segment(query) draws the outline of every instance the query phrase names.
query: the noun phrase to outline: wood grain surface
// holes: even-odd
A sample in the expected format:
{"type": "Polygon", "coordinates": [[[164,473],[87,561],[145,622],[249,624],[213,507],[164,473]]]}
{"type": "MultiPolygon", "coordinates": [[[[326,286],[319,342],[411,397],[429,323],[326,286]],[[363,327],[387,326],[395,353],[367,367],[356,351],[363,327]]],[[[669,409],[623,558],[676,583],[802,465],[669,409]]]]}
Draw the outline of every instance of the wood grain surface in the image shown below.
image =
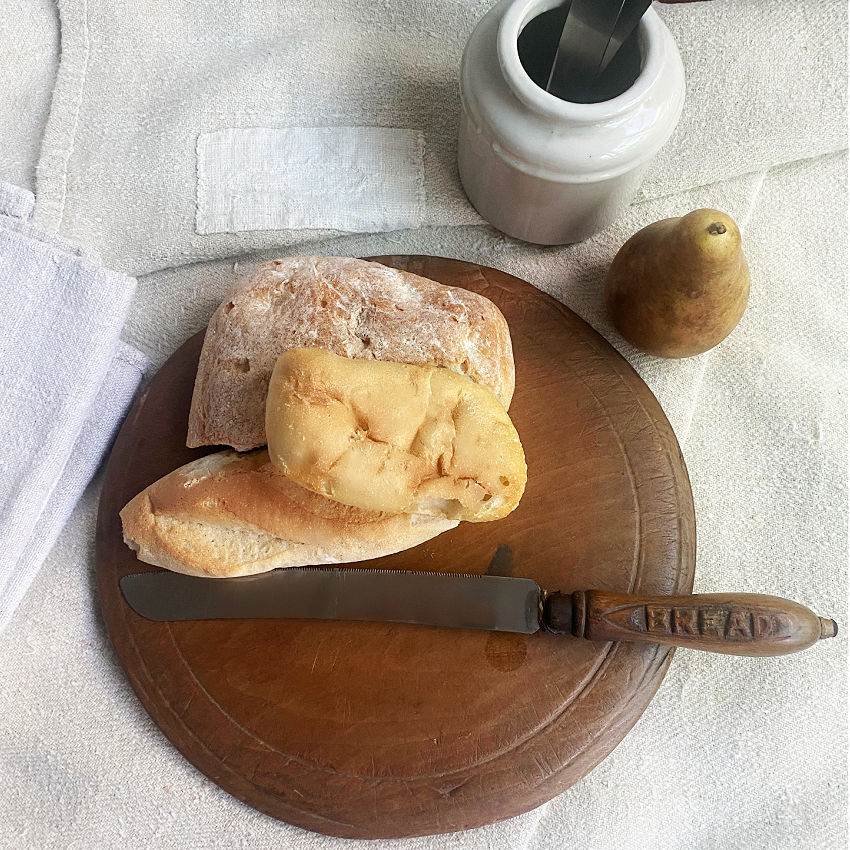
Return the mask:
{"type": "MultiPolygon", "coordinates": [[[[159,623],[140,618],[124,602],[117,583],[122,575],[155,568],[140,563],[123,543],[118,512],[133,495],[170,470],[211,450],[185,448],[186,421],[202,337],[199,333],[178,350],[153,379],[128,416],[109,459],[99,513],[96,556],[103,615],[118,656],[141,702],[170,741],[206,776],[249,805],[292,824],[326,834],[362,838],[424,835],[475,827],[527,811],[567,789],[609,753],[637,720],[663,679],[672,651],[655,645],[597,643],[543,633],[527,636],[388,624],[305,621],[207,621],[159,623]]],[[[483,294],[500,306],[510,325],[516,361],[517,389],[510,412],[526,449],[529,483],[519,508],[505,520],[464,525],[412,550],[367,563],[372,567],[534,577],[544,588],[567,592],[588,587],[664,595],[691,592],[694,572],[695,522],[687,473],[675,437],[655,397],[621,356],[576,315],[532,286],[505,273],[454,260],[394,256],[379,261],[483,294]]]]}

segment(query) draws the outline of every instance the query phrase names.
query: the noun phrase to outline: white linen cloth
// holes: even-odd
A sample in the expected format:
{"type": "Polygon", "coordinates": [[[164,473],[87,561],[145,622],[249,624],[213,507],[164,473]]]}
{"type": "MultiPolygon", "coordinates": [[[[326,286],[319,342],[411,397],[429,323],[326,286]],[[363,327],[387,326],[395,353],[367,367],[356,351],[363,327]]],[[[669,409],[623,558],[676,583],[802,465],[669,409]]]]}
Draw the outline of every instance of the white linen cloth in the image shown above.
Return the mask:
{"type": "Polygon", "coordinates": [[[0,88],[0,180],[31,191],[35,186],[35,168],[51,103],[51,94],[55,81],[59,50],[59,22],[54,0],[1,0],[0,5],[0,79],[4,80],[0,88]]]}
{"type": "MultiPolygon", "coordinates": [[[[231,233],[196,233],[197,140],[200,134],[232,128],[381,127],[422,131],[424,139],[425,226],[480,224],[457,179],[456,142],[459,109],[458,72],[464,43],[493,0],[412,0],[401,5],[370,0],[251,0],[205,3],[185,0],[164,5],[156,0],[60,0],[62,59],[39,164],[37,221],[44,226],[97,248],[108,265],[136,275],[193,261],[272,247],[297,254],[303,241],[321,236],[314,230],[259,230],[231,233]]],[[[661,152],[645,182],[644,199],[760,170],[783,162],[843,149],[846,145],[846,4],[841,0],[779,0],[769,3],[716,0],[655,8],[674,32],[686,67],[688,94],[678,131],[661,152]]],[[[262,187],[264,159],[256,161],[256,183],[262,187]]],[[[348,200],[342,191],[336,202],[344,208],[348,200]]]]}
{"type": "Polygon", "coordinates": [[[324,228],[354,232],[386,231],[422,225],[424,205],[424,138],[420,131],[375,127],[307,127],[226,129],[199,135],[197,143],[197,168],[198,172],[196,229],[199,234],[258,230],[324,228]]]}
{"type": "Polygon", "coordinates": [[[148,359],[118,339],[129,310],[136,282],[125,275],[106,270],[60,240],[46,237],[28,223],[35,199],[30,192],[0,184],[0,441],[0,631],[6,626],[85,488],[96,471],[136,389],[148,359]]]}
{"type": "MultiPolygon", "coordinates": [[[[490,0],[403,4],[247,0],[239,4],[168,4],[61,0],[63,58],[39,168],[38,216],[61,234],[86,239],[127,272],[152,271],[141,279],[124,337],[160,365],[182,340],[201,328],[236,275],[264,257],[307,250],[335,254],[432,253],[479,261],[530,279],[577,310],[625,352],[660,398],[682,442],[695,493],[698,527],[697,590],[757,590],[792,597],[845,626],[838,638],[798,655],[758,661],[680,651],[650,708],[613,754],[571,790],[525,816],[471,832],[406,841],[346,842],[306,833],[265,817],[230,797],[192,768],[146,717],[113,654],[99,618],[92,556],[98,489],[90,486],[3,638],[10,650],[1,654],[0,729],[0,848],[287,847],[296,850],[537,850],[576,845],[592,850],[783,847],[787,850],[846,847],[846,157],[823,155],[845,147],[846,5],[843,0],[761,3],[726,0],[657,8],[676,36],[688,74],[689,95],[679,129],[648,175],[641,202],[609,232],[579,246],[539,249],[511,240],[478,223],[457,186],[454,156],[459,50],[490,0]],[[415,230],[335,238],[316,230],[197,234],[195,138],[226,127],[303,127],[387,125],[425,132],[426,226],[415,230]],[[745,247],[753,273],[752,301],[736,333],[709,355],[676,363],[640,357],[614,334],[602,311],[600,282],[619,242],[644,223],[707,204],[729,211],[745,226],[745,247]],[[89,563],[88,585],[66,564],[89,563]]],[[[34,31],[22,6],[12,8],[0,33],[34,31]]],[[[21,83],[12,72],[0,90],[0,105],[22,103],[21,83]]],[[[0,139],[0,170],[9,160],[3,144],[22,135],[10,128],[0,139]]]]}

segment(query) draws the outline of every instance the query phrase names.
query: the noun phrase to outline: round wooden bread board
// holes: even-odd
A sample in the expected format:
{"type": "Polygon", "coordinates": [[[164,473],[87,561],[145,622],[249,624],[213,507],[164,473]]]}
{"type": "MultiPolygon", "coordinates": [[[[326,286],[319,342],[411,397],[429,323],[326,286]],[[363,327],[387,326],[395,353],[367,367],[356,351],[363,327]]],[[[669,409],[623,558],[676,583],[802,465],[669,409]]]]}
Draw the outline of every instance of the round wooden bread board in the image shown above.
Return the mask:
{"type": "MultiPolygon", "coordinates": [[[[114,647],[141,702],[167,737],[199,770],[231,794],[263,812],[311,831],[353,838],[417,836],[476,827],[525,812],[567,789],[612,751],[645,709],[664,675],[673,652],[653,645],[603,644],[540,633],[529,636],[377,623],[242,620],[159,623],[140,618],[125,602],[117,584],[124,574],[157,569],[138,561],[122,540],[119,511],[138,491],[175,468],[213,450],[185,448],[187,418],[203,333],[190,338],[164,365],[135,404],[116,441],[107,468],[98,518],[96,564],[103,613],[114,647]]],[[[511,575],[534,578],[544,589],[568,591],[593,588],[663,594],[692,591],[695,553],[695,520],[688,476],[675,436],[655,397],[627,362],[600,336],[570,310],[526,282],[496,270],[442,258],[393,256],[378,261],[487,296],[500,307],[510,326],[516,364],[516,392],[509,411],[527,452],[528,488],[516,512],[492,523],[465,523],[419,547],[364,564],[375,568],[511,575]]]]}

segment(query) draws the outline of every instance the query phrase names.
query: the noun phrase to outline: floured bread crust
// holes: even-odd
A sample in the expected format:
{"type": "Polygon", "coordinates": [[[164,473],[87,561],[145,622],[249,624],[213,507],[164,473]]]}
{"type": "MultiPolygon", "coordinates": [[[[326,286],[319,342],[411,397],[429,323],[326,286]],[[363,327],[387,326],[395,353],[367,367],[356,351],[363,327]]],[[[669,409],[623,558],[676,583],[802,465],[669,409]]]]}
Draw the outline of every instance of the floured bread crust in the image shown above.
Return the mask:
{"type": "Polygon", "coordinates": [[[317,346],[349,358],[437,365],[464,375],[493,391],[507,410],[514,391],[514,365],[508,326],[499,309],[485,297],[459,288],[445,286],[417,275],[358,259],[326,257],[295,257],[261,264],[216,311],[210,320],[199,363],[189,419],[187,446],[229,445],[241,451],[265,445],[265,400],[271,373],[279,354],[291,348],[317,346]]]}

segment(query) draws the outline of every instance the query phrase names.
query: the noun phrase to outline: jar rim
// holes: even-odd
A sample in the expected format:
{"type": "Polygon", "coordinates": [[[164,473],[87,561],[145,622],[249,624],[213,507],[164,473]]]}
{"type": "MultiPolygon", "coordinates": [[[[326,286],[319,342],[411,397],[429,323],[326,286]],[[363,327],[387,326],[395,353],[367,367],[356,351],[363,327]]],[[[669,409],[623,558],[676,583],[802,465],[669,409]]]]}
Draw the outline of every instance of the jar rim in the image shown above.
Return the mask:
{"type": "Polygon", "coordinates": [[[540,87],[529,77],[519,57],[518,40],[523,28],[536,17],[560,5],[564,0],[515,0],[503,15],[499,25],[497,37],[497,53],[502,73],[514,94],[530,108],[554,118],[581,123],[593,123],[615,117],[634,108],[644,97],[661,70],[663,62],[663,37],[661,19],[651,7],[643,17],[638,28],[642,56],[641,69],[635,81],[624,92],[609,100],[592,103],[580,103],[563,100],[540,87]]]}

